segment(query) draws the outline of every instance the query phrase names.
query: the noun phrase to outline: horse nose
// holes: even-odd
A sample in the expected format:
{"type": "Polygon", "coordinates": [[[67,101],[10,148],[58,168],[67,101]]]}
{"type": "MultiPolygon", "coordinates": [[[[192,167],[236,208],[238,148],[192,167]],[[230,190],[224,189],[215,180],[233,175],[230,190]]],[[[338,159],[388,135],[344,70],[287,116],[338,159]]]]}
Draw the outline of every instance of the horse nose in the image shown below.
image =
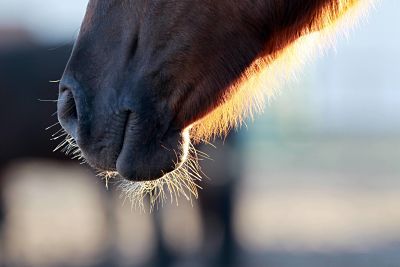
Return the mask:
{"type": "Polygon", "coordinates": [[[69,78],[63,77],[60,83],[59,90],[59,96],[57,106],[57,111],[58,119],[61,125],[66,131],[70,135],[76,140],[77,136],[78,120],[79,116],[78,115],[78,110],[77,106],[78,100],[77,98],[79,94],[78,92],[80,86],[73,79],[69,78]]]}

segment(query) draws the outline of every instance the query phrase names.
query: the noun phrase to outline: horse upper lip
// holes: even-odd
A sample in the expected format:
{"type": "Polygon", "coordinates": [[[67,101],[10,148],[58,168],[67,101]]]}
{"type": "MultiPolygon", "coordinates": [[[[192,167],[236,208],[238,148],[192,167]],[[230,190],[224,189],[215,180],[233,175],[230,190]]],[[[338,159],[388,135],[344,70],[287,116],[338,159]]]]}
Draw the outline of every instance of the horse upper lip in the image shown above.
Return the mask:
{"type": "Polygon", "coordinates": [[[120,143],[120,147],[118,149],[118,157],[122,150],[127,137],[129,134],[129,132],[132,128],[131,124],[134,122],[132,122],[134,114],[134,113],[130,111],[127,111],[125,118],[125,122],[124,122],[122,130],[122,134],[120,143]]]}
{"type": "MultiPolygon", "coordinates": [[[[128,112],[126,116],[124,126],[122,130],[121,149],[120,147],[120,150],[121,150],[127,134],[129,123],[132,112],[128,112]]],[[[120,153],[120,151],[118,152],[120,153]]]]}

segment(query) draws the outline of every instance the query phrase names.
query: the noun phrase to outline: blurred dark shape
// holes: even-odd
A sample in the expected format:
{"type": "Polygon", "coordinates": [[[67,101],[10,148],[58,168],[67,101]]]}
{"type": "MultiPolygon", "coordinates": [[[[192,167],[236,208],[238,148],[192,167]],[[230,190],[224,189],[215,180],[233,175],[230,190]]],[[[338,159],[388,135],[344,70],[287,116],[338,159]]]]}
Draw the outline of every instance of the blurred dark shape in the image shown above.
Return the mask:
{"type": "Polygon", "coordinates": [[[3,28],[0,32],[0,98],[3,102],[0,106],[0,122],[1,128],[0,137],[0,228],[5,216],[1,192],[5,178],[2,173],[6,165],[13,161],[28,158],[68,159],[61,152],[53,153],[53,150],[57,143],[51,140],[51,134],[61,128],[56,125],[46,132],[45,128],[57,122],[57,117],[52,115],[56,110],[56,102],[38,100],[56,100],[58,92],[57,84],[53,84],[48,81],[60,79],[71,49],[70,45],[56,48],[35,45],[28,33],[21,29],[3,28]]]}
{"type": "Polygon", "coordinates": [[[4,101],[0,107],[0,123],[2,127],[0,134],[0,167],[15,159],[35,157],[39,157],[65,159],[66,157],[61,153],[54,153],[52,152],[57,143],[51,140],[51,134],[57,131],[61,127],[56,125],[46,132],[45,128],[58,122],[55,114],[58,91],[58,84],[49,82],[60,78],[72,47],[66,46],[57,48],[34,46],[28,48],[17,48],[12,50],[8,49],[6,51],[0,50],[0,98],[4,101]]]}
{"type": "Polygon", "coordinates": [[[238,184],[242,176],[243,166],[242,135],[237,132],[232,132],[228,137],[223,140],[214,141],[215,147],[204,145],[199,149],[209,155],[212,161],[207,160],[203,162],[202,166],[204,173],[211,178],[205,185],[204,194],[200,194],[200,203],[205,235],[205,246],[216,244],[220,238],[220,245],[213,248],[209,248],[207,252],[212,252],[211,257],[211,263],[204,266],[219,266],[224,267],[233,266],[237,266],[237,256],[238,248],[234,236],[233,215],[234,201],[238,184]]]}

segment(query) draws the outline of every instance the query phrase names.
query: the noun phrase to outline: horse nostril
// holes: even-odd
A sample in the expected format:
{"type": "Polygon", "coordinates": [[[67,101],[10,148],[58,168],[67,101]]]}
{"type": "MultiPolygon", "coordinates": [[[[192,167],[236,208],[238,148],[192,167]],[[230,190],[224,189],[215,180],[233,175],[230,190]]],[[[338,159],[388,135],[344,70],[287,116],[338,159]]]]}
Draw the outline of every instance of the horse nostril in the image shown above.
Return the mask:
{"type": "Polygon", "coordinates": [[[58,118],[61,125],[67,132],[69,134],[76,140],[76,135],[78,120],[78,115],[76,103],[74,96],[72,92],[69,88],[65,87],[61,87],[60,90],[58,102],[58,118]]]}

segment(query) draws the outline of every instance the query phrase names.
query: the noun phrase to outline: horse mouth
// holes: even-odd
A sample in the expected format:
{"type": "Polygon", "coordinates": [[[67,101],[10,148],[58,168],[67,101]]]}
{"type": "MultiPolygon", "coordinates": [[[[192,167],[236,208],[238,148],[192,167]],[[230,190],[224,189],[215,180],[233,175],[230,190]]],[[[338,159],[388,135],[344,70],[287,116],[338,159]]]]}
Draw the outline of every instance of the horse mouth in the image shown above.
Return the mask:
{"type": "Polygon", "coordinates": [[[112,178],[125,197],[131,200],[134,204],[143,209],[145,199],[150,199],[150,209],[159,201],[163,202],[169,196],[177,201],[178,196],[183,196],[189,200],[198,197],[198,190],[202,188],[198,184],[202,179],[202,174],[198,159],[199,152],[190,142],[189,128],[182,130],[168,130],[160,140],[143,144],[143,136],[150,132],[144,133],[145,125],[139,126],[142,124],[134,112],[120,113],[112,119],[112,123],[104,123],[101,127],[89,128],[82,127],[75,139],[66,131],[59,137],[66,136],[57,148],[76,158],[84,159],[92,167],[98,170],[98,176],[105,180],[107,188],[112,178]],[[101,134],[102,138],[88,138],[82,133],[93,131],[99,128],[104,130],[101,134]],[[104,139],[108,140],[108,146],[104,144],[104,139]],[[109,131],[104,128],[108,124],[109,131]],[[112,136],[107,134],[113,132],[112,136]]]}
{"type": "Polygon", "coordinates": [[[198,197],[199,182],[202,180],[202,173],[198,162],[197,153],[199,153],[190,142],[189,129],[178,131],[167,131],[162,140],[161,149],[153,149],[158,147],[156,142],[151,142],[147,144],[147,150],[143,152],[143,146],[137,147],[136,143],[142,132],[144,127],[140,127],[138,118],[136,114],[132,112],[127,112],[117,120],[124,120],[124,123],[119,124],[120,127],[112,129],[115,133],[114,148],[106,152],[114,151],[115,159],[112,167],[95,163],[101,161],[92,156],[104,157],[104,150],[93,154],[93,149],[89,155],[86,150],[80,149],[88,163],[99,171],[98,176],[105,180],[107,189],[110,181],[114,179],[117,187],[125,197],[132,201],[133,204],[141,209],[145,209],[144,203],[148,198],[151,210],[158,203],[163,202],[170,196],[171,200],[177,200],[179,196],[183,196],[189,200],[198,197]],[[178,147],[175,149],[168,149],[174,145],[178,147]],[[145,169],[144,166],[150,166],[145,169]]]}

